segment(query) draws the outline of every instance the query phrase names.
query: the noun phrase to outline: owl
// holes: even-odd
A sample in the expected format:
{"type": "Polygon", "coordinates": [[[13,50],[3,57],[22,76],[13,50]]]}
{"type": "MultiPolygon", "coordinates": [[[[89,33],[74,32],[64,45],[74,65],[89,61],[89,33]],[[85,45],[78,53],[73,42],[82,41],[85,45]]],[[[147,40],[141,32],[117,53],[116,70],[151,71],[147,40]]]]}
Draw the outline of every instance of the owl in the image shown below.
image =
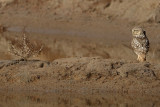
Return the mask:
{"type": "Polygon", "coordinates": [[[138,57],[137,59],[139,62],[143,62],[146,61],[146,56],[149,50],[149,41],[144,30],[142,28],[138,27],[134,27],[132,30],[132,34],[133,38],[131,42],[131,45],[135,53],[138,57]]]}

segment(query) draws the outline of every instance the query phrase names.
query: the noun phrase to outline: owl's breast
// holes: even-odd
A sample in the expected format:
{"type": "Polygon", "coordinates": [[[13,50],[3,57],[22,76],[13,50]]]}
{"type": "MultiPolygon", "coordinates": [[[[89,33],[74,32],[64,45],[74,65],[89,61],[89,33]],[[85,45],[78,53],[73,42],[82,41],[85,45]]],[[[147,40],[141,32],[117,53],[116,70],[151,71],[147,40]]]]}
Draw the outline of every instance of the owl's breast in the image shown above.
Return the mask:
{"type": "Polygon", "coordinates": [[[131,43],[131,47],[132,45],[133,49],[137,49],[141,47],[142,47],[141,42],[135,38],[134,37],[131,43]]]}
{"type": "Polygon", "coordinates": [[[147,39],[143,39],[133,38],[132,42],[131,43],[132,48],[133,48],[135,53],[142,53],[146,54],[148,52],[149,46],[148,48],[149,44],[147,43],[148,41],[147,40],[149,39],[145,38],[147,39]]]}

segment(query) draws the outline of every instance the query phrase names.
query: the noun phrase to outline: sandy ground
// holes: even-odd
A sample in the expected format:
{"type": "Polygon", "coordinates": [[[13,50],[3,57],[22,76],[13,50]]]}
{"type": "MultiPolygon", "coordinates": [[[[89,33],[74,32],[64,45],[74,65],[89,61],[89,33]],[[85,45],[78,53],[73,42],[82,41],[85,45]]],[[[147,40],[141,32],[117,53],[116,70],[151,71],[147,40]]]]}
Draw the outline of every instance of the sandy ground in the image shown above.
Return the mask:
{"type": "Polygon", "coordinates": [[[159,80],[160,76],[159,69],[159,64],[143,63],[129,62],[122,60],[105,59],[98,57],[78,57],[76,58],[67,58],[54,60],[52,63],[48,62],[35,60],[27,61],[1,61],[0,80],[1,78],[1,89],[10,90],[25,90],[54,91],[63,92],[67,91],[76,92],[90,92],[94,93],[101,92],[123,92],[127,93],[138,92],[148,94],[159,94],[159,80]]]}
{"type": "Polygon", "coordinates": [[[108,106],[136,106],[140,107],[144,106],[146,107],[155,106],[159,106],[159,97],[157,96],[151,96],[134,94],[130,95],[122,94],[122,95],[106,93],[100,94],[92,94],[92,95],[85,93],[81,94],[69,93],[63,93],[55,94],[51,92],[43,92],[39,93],[35,92],[25,92],[27,91],[19,92],[16,91],[12,92],[6,92],[2,91],[1,90],[0,95],[4,97],[0,97],[0,105],[3,106],[21,107],[23,105],[24,107],[33,106],[31,107],[43,106],[48,107],[55,106],[62,107],[79,106],[88,107],[92,106],[96,107],[101,106],[103,107],[108,106]]]}
{"type": "MultiPolygon", "coordinates": [[[[32,5],[26,5],[22,2],[17,2],[14,4],[6,4],[0,11],[0,24],[6,28],[4,32],[1,32],[0,39],[0,60],[1,58],[0,67],[0,89],[4,90],[37,90],[50,91],[52,90],[57,91],[86,92],[93,92],[93,93],[106,91],[113,92],[118,92],[133,93],[133,92],[158,95],[160,87],[159,83],[160,73],[159,74],[160,67],[159,63],[160,61],[159,46],[160,26],[157,18],[159,14],[157,13],[153,19],[149,17],[144,20],[144,16],[135,20],[126,20],[126,16],[132,16],[132,14],[127,15],[130,12],[126,12],[126,15],[116,14],[107,16],[103,14],[99,14],[99,8],[93,15],[89,14],[90,10],[83,11],[82,13],[77,15],[71,14],[56,14],[61,12],[66,8],[61,8],[61,5],[56,8],[54,12],[47,11],[43,4],[29,3],[32,5]],[[10,41],[16,44],[22,40],[22,31],[24,27],[27,35],[32,43],[37,42],[39,47],[43,43],[44,48],[38,57],[31,58],[27,61],[19,61],[20,58],[13,55],[8,52],[8,42],[10,41]],[[131,37],[131,29],[135,26],[142,26],[146,31],[151,44],[150,50],[147,57],[147,61],[143,63],[139,63],[136,61],[136,57],[130,45],[131,37]]],[[[113,13],[112,6],[114,7],[116,3],[105,10],[113,13]]],[[[144,13],[145,17],[153,12],[144,13]]],[[[152,5],[154,9],[158,9],[156,5],[152,5]]],[[[124,2],[123,6],[129,2],[124,2]]],[[[143,6],[149,6],[147,4],[143,6]]]]}

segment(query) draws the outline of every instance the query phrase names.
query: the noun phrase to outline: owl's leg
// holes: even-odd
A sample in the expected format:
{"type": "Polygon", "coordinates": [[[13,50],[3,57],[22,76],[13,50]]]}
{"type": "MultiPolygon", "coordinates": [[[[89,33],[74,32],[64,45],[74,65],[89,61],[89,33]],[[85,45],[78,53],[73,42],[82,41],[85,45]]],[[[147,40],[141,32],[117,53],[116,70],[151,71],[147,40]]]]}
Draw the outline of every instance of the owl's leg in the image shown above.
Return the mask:
{"type": "Polygon", "coordinates": [[[139,54],[137,60],[139,61],[139,54]]]}
{"type": "Polygon", "coordinates": [[[146,61],[146,55],[145,54],[142,54],[138,55],[138,60],[139,62],[143,62],[146,61]]]}
{"type": "Polygon", "coordinates": [[[140,56],[139,54],[137,60],[139,61],[140,60],[140,56]]]}

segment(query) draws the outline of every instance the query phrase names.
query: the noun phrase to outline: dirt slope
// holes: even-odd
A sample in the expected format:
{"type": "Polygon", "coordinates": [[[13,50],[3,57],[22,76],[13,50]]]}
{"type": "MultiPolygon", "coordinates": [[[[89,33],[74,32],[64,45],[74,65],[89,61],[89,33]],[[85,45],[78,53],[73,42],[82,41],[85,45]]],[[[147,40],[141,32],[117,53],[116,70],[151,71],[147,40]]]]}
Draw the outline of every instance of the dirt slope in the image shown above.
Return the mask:
{"type": "Polygon", "coordinates": [[[156,23],[160,21],[160,2],[157,0],[108,0],[60,0],[62,1],[56,0],[33,0],[35,1],[29,0],[22,0],[24,1],[18,0],[1,0],[0,2],[2,7],[1,11],[16,10],[11,12],[13,12],[13,14],[35,15],[36,15],[44,17],[46,16],[51,17],[59,16],[57,17],[73,18],[75,17],[79,18],[83,16],[100,17],[103,19],[116,19],[118,18],[127,20],[133,22],[137,23],[148,22],[156,22],[156,23]]]}

